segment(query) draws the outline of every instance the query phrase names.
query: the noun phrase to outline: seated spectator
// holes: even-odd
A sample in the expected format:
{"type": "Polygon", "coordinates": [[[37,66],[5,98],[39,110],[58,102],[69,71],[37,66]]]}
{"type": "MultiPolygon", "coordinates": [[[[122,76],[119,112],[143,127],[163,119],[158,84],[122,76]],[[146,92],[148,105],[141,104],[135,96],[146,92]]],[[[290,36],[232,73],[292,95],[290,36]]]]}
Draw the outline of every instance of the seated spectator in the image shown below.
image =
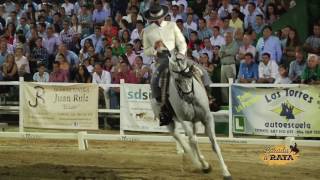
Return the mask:
{"type": "Polygon", "coordinates": [[[223,34],[227,32],[231,32],[234,33],[235,31],[235,29],[231,27],[230,26],[230,21],[231,17],[229,16],[228,16],[222,19],[222,23],[223,21],[222,26],[220,30],[220,33],[223,34]]]}
{"type": "Polygon", "coordinates": [[[133,50],[133,46],[134,45],[130,44],[125,45],[127,46],[126,48],[126,52],[125,56],[126,55],[128,60],[130,64],[130,66],[134,66],[133,65],[137,56],[133,50]]]}
{"type": "Polygon", "coordinates": [[[275,80],[279,74],[278,71],[278,67],[277,63],[273,60],[270,59],[271,56],[269,52],[268,54],[267,52],[262,54],[262,59],[259,64],[259,76],[258,83],[274,83],[275,80]]]}
{"type": "Polygon", "coordinates": [[[315,55],[316,54],[312,54],[308,56],[308,58],[307,65],[302,74],[301,78],[301,82],[305,84],[320,84],[320,69],[319,60],[319,56],[315,55]]]}
{"type": "Polygon", "coordinates": [[[177,25],[180,30],[183,34],[185,38],[187,43],[188,43],[188,42],[190,39],[190,37],[192,30],[184,27],[183,23],[184,23],[182,19],[178,19],[176,22],[177,25]]]}
{"type": "Polygon", "coordinates": [[[302,50],[298,49],[296,49],[295,58],[295,60],[290,63],[289,73],[289,77],[293,83],[301,83],[301,76],[306,66],[306,64],[304,60],[304,56],[302,50]]]}
{"type": "Polygon", "coordinates": [[[111,77],[115,76],[113,74],[115,70],[114,64],[111,59],[112,58],[107,57],[106,59],[105,57],[105,61],[103,65],[103,69],[111,73],[111,77]]]}
{"type": "Polygon", "coordinates": [[[93,44],[91,39],[87,39],[84,41],[84,45],[80,51],[79,55],[79,59],[81,63],[82,62],[86,59],[90,57],[89,56],[88,51],[89,47],[93,47],[94,49],[93,44]]]}
{"type": "Polygon", "coordinates": [[[207,21],[207,27],[211,29],[212,29],[216,26],[220,28],[221,26],[222,28],[222,22],[219,16],[218,17],[218,13],[217,11],[213,9],[214,10],[211,10],[208,17],[205,17],[207,21]]]}
{"type": "Polygon", "coordinates": [[[279,19],[279,15],[277,11],[276,5],[272,3],[270,3],[267,5],[266,14],[265,12],[266,16],[266,23],[270,25],[274,23],[275,21],[279,19]]]}
{"type": "Polygon", "coordinates": [[[114,38],[112,41],[112,47],[111,45],[112,49],[112,55],[114,56],[118,56],[125,55],[126,51],[126,48],[122,46],[121,47],[120,40],[118,38],[114,38]]]}
{"type": "Polygon", "coordinates": [[[138,79],[138,80],[141,84],[145,84],[150,83],[151,73],[151,69],[149,68],[145,65],[143,65],[143,60],[141,56],[136,56],[133,66],[133,70],[136,75],[136,76],[138,79]]]}
{"type": "Polygon", "coordinates": [[[112,18],[110,17],[108,17],[105,22],[104,24],[105,25],[101,27],[101,32],[104,37],[105,39],[106,37],[107,45],[111,45],[112,43],[112,38],[117,36],[118,34],[118,28],[112,24],[112,18]]]}
{"type": "Polygon", "coordinates": [[[300,45],[300,42],[297,30],[296,30],[292,28],[289,31],[288,38],[286,42],[285,49],[284,47],[283,53],[284,55],[283,60],[283,64],[284,64],[288,67],[293,60],[294,62],[296,52],[296,48],[300,45]]]}
{"type": "Polygon", "coordinates": [[[119,68],[117,72],[115,72],[115,78],[113,83],[118,84],[119,84],[121,79],[124,79],[125,83],[131,83],[135,84],[139,83],[139,80],[134,72],[131,70],[129,62],[125,60],[121,61],[120,60],[119,68]]]}
{"type": "Polygon", "coordinates": [[[193,31],[197,31],[198,29],[197,25],[193,20],[193,14],[188,14],[187,17],[187,19],[185,23],[183,23],[184,28],[189,29],[191,29],[193,31]]]}
{"type": "Polygon", "coordinates": [[[94,84],[98,84],[99,86],[99,98],[100,100],[104,99],[105,101],[106,108],[109,108],[110,104],[109,99],[109,94],[108,96],[109,89],[108,84],[111,84],[111,74],[107,71],[103,70],[102,66],[100,63],[96,63],[94,67],[94,72],[92,76],[92,83],[94,84]]]}
{"type": "Polygon", "coordinates": [[[232,11],[231,15],[231,19],[229,23],[229,26],[235,29],[239,29],[243,30],[243,22],[239,17],[240,11],[234,8],[232,11]]]}
{"type": "Polygon", "coordinates": [[[127,45],[125,44],[132,43],[133,42],[131,38],[130,31],[128,30],[124,30],[120,38],[120,41],[121,45],[127,45]]]}
{"type": "Polygon", "coordinates": [[[304,47],[307,53],[311,53],[315,54],[320,55],[320,24],[314,24],[313,27],[313,35],[308,37],[305,42],[304,47]]]}
{"type": "Polygon", "coordinates": [[[68,49],[74,49],[75,44],[74,39],[75,34],[76,34],[72,27],[70,27],[70,22],[67,20],[66,19],[63,23],[63,28],[59,35],[60,41],[66,45],[68,49]]]}
{"type": "Polygon", "coordinates": [[[257,34],[260,34],[265,26],[265,24],[264,20],[263,15],[259,14],[257,15],[256,16],[255,25],[252,27],[254,32],[257,34]]]}
{"type": "Polygon", "coordinates": [[[221,5],[221,6],[218,10],[218,14],[221,19],[222,19],[229,15],[230,14],[231,14],[233,7],[230,3],[230,1],[228,0],[222,0],[221,5]]]}
{"type": "Polygon", "coordinates": [[[259,39],[256,46],[257,51],[259,54],[259,60],[260,60],[263,53],[266,52],[270,53],[270,56],[271,60],[277,61],[275,62],[279,64],[281,63],[282,56],[282,52],[281,45],[280,41],[278,37],[272,35],[272,30],[271,26],[265,26],[263,30],[263,37],[259,38],[259,39]]]}
{"type": "MultiPolygon", "coordinates": [[[[179,12],[179,6],[177,4],[173,4],[171,8],[171,12],[169,14],[171,17],[171,21],[176,22],[176,20],[181,19],[182,19],[181,13],[180,15],[179,12]]],[[[175,1],[172,1],[172,3],[175,3],[175,1]]]]}
{"type": "Polygon", "coordinates": [[[83,63],[87,69],[87,70],[91,75],[94,71],[94,69],[93,65],[95,64],[95,60],[94,59],[96,58],[92,57],[88,57],[90,58],[85,59],[83,63]]]}
{"type": "Polygon", "coordinates": [[[86,37],[90,35],[90,30],[92,26],[92,16],[91,12],[86,4],[82,4],[84,5],[81,5],[81,9],[78,15],[79,22],[81,26],[82,31],[81,34],[81,38],[86,37]]]}
{"type": "Polygon", "coordinates": [[[6,81],[18,81],[19,79],[18,68],[16,63],[15,62],[15,58],[13,54],[8,54],[6,57],[5,61],[3,65],[3,80],[6,81]]]}
{"type": "Polygon", "coordinates": [[[198,33],[198,37],[201,41],[202,40],[207,37],[208,38],[210,38],[212,36],[212,32],[211,29],[207,28],[206,20],[204,18],[200,18],[199,21],[199,27],[197,33],[198,33]]]}
{"type": "Polygon", "coordinates": [[[209,38],[205,38],[203,41],[204,45],[204,48],[201,49],[200,53],[205,53],[207,54],[209,58],[209,62],[212,62],[213,54],[213,47],[211,43],[209,38]]]}
{"type": "Polygon", "coordinates": [[[84,41],[85,43],[86,39],[91,39],[96,52],[97,53],[101,52],[101,50],[103,47],[103,40],[104,36],[102,36],[101,31],[101,27],[97,26],[94,29],[94,34],[92,34],[89,36],[81,40],[81,47],[85,46],[84,45],[84,41]]]}
{"type": "Polygon", "coordinates": [[[75,76],[74,81],[76,83],[91,83],[92,81],[92,77],[91,75],[87,69],[87,67],[83,64],[82,64],[78,66],[75,72],[75,76]]]}
{"type": "Polygon", "coordinates": [[[224,37],[220,34],[220,28],[218,26],[214,26],[216,27],[213,27],[213,36],[210,37],[211,44],[214,46],[218,46],[222,47],[220,46],[225,45],[225,41],[224,37]]]}
{"type": "Polygon", "coordinates": [[[42,46],[42,38],[40,37],[38,37],[36,41],[36,47],[32,50],[30,62],[30,67],[31,65],[31,61],[33,64],[33,66],[36,66],[41,63],[41,64],[45,65],[45,68],[48,69],[49,60],[48,62],[49,55],[47,49],[42,46]]]}
{"type": "Polygon", "coordinates": [[[130,37],[131,41],[132,42],[137,39],[138,39],[142,40],[142,35],[144,27],[144,24],[142,20],[138,20],[136,23],[136,27],[132,32],[130,37]]]}
{"type": "Polygon", "coordinates": [[[94,24],[96,24],[100,25],[100,26],[104,24],[106,18],[109,17],[111,12],[107,12],[107,11],[103,9],[103,4],[101,0],[97,0],[95,3],[95,8],[92,15],[92,20],[94,24]]]}
{"type": "Polygon", "coordinates": [[[59,53],[58,55],[57,53],[56,61],[58,61],[59,62],[60,70],[65,72],[65,75],[66,73],[69,78],[70,74],[70,65],[65,56],[64,55],[64,54],[59,53]]]}
{"type": "Polygon", "coordinates": [[[63,55],[65,59],[68,63],[69,64],[71,69],[75,68],[78,64],[79,66],[80,61],[77,55],[78,54],[76,54],[72,51],[67,49],[67,48],[66,44],[63,44],[63,43],[59,45],[58,52],[57,56],[61,54],[63,55]]]}
{"type": "Polygon", "coordinates": [[[38,63],[38,72],[36,72],[33,76],[33,81],[38,82],[49,82],[49,73],[46,72],[46,68],[45,64],[40,63],[39,65],[38,63]]]}
{"type": "Polygon", "coordinates": [[[20,77],[25,77],[29,75],[30,75],[30,70],[29,63],[28,59],[24,56],[23,52],[23,48],[20,46],[19,45],[16,49],[15,56],[15,63],[17,64],[18,72],[20,77]]]}
{"type": "Polygon", "coordinates": [[[292,82],[288,76],[288,69],[285,65],[281,64],[280,66],[279,64],[279,70],[278,68],[279,74],[276,79],[275,82],[275,84],[291,84],[292,82]]]}
{"type": "Polygon", "coordinates": [[[60,68],[60,66],[59,61],[55,61],[54,63],[53,61],[53,70],[50,74],[49,78],[49,82],[68,82],[68,76],[64,70],[63,72],[60,68]]]}
{"type": "Polygon", "coordinates": [[[241,64],[240,63],[243,59],[244,61],[245,55],[246,53],[250,53],[253,57],[254,62],[255,61],[256,49],[252,44],[252,40],[251,35],[247,34],[245,34],[243,38],[243,44],[239,47],[239,51],[236,57],[237,63],[241,64]]]}
{"type": "Polygon", "coordinates": [[[240,66],[238,76],[238,82],[241,83],[255,83],[258,79],[259,77],[258,66],[255,62],[254,60],[254,56],[249,52],[247,52],[244,56],[244,60],[240,63],[240,66]]]}
{"type": "Polygon", "coordinates": [[[254,28],[256,25],[256,16],[261,13],[258,12],[260,11],[256,8],[256,4],[253,2],[249,2],[245,9],[244,10],[245,17],[244,22],[244,28],[247,29],[254,29],[254,28]],[[245,12],[246,11],[248,12],[245,12]]]}
{"type": "Polygon", "coordinates": [[[211,77],[213,74],[214,69],[214,65],[209,61],[209,57],[207,53],[201,53],[200,56],[199,63],[203,69],[207,71],[208,75],[211,77]]]}

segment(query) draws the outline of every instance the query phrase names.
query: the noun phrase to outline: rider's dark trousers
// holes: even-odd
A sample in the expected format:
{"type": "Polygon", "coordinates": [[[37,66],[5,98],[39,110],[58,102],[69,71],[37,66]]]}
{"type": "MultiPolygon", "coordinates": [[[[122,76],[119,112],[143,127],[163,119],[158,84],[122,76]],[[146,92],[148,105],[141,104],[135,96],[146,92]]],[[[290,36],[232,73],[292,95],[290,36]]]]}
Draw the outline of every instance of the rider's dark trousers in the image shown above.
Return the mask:
{"type": "Polygon", "coordinates": [[[152,79],[151,80],[151,87],[153,95],[153,97],[157,99],[157,101],[161,102],[161,90],[159,85],[159,81],[161,76],[165,69],[169,67],[169,60],[168,56],[170,56],[170,55],[169,51],[164,51],[162,52],[157,54],[157,61],[159,64],[152,79]]]}

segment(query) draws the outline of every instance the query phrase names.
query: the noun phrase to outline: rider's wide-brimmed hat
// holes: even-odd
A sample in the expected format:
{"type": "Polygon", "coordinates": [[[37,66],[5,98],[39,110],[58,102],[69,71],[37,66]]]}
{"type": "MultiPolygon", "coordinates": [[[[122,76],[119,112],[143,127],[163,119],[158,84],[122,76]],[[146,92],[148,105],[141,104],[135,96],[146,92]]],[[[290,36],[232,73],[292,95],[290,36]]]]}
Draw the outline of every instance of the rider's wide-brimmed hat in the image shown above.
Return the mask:
{"type": "Polygon", "coordinates": [[[167,6],[161,5],[157,3],[155,3],[151,5],[149,9],[144,12],[143,14],[145,18],[145,19],[153,21],[156,20],[160,19],[164,17],[168,14],[169,10],[169,8],[167,6]]]}

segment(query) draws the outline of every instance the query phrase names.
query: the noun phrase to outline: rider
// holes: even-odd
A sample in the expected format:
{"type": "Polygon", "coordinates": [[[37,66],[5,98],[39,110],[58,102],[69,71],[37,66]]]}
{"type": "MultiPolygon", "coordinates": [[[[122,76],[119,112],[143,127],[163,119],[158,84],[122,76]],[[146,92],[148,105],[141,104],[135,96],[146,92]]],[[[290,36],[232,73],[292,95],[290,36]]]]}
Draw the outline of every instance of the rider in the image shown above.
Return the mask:
{"type": "MultiPolygon", "coordinates": [[[[144,29],[143,40],[144,53],[148,56],[155,56],[158,65],[154,77],[151,81],[151,85],[153,96],[161,104],[160,121],[160,126],[164,125],[168,125],[172,119],[173,111],[168,102],[167,97],[163,98],[163,92],[166,93],[166,88],[161,90],[159,85],[159,81],[160,77],[168,77],[168,73],[169,61],[168,56],[170,56],[170,51],[176,49],[178,54],[176,59],[184,59],[187,49],[187,45],[185,39],[183,35],[178,27],[175,22],[164,21],[165,16],[167,15],[169,10],[167,6],[161,5],[154,3],[150,7],[147,11],[144,12],[144,16],[149,22],[151,24],[144,29]],[[165,102],[162,100],[165,99],[165,102]]],[[[163,85],[161,81],[161,87],[166,86],[166,81],[163,85]]]]}

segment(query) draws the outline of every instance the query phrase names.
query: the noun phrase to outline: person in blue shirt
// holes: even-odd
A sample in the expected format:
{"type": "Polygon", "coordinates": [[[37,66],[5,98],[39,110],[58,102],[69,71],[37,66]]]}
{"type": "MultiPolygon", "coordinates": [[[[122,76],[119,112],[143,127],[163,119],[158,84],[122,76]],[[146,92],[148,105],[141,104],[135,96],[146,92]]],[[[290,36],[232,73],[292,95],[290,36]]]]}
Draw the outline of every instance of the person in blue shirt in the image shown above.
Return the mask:
{"type": "Polygon", "coordinates": [[[241,62],[238,75],[238,82],[241,83],[253,83],[257,81],[258,79],[258,66],[254,61],[254,59],[252,53],[246,53],[245,55],[245,59],[241,62]]]}
{"type": "Polygon", "coordinates": [[[267,52],[271,54],[270,60],[275,61],[278,63],[276,64],[281,64],[282,54],[281,43],[278,37],[272,35],[272,30],[271,26],[265,26],[263,29],[263,37],[259,38],[256,48],[259,54],[259,60],[261,61],[262,54],[265,52],[267,52]]]}

